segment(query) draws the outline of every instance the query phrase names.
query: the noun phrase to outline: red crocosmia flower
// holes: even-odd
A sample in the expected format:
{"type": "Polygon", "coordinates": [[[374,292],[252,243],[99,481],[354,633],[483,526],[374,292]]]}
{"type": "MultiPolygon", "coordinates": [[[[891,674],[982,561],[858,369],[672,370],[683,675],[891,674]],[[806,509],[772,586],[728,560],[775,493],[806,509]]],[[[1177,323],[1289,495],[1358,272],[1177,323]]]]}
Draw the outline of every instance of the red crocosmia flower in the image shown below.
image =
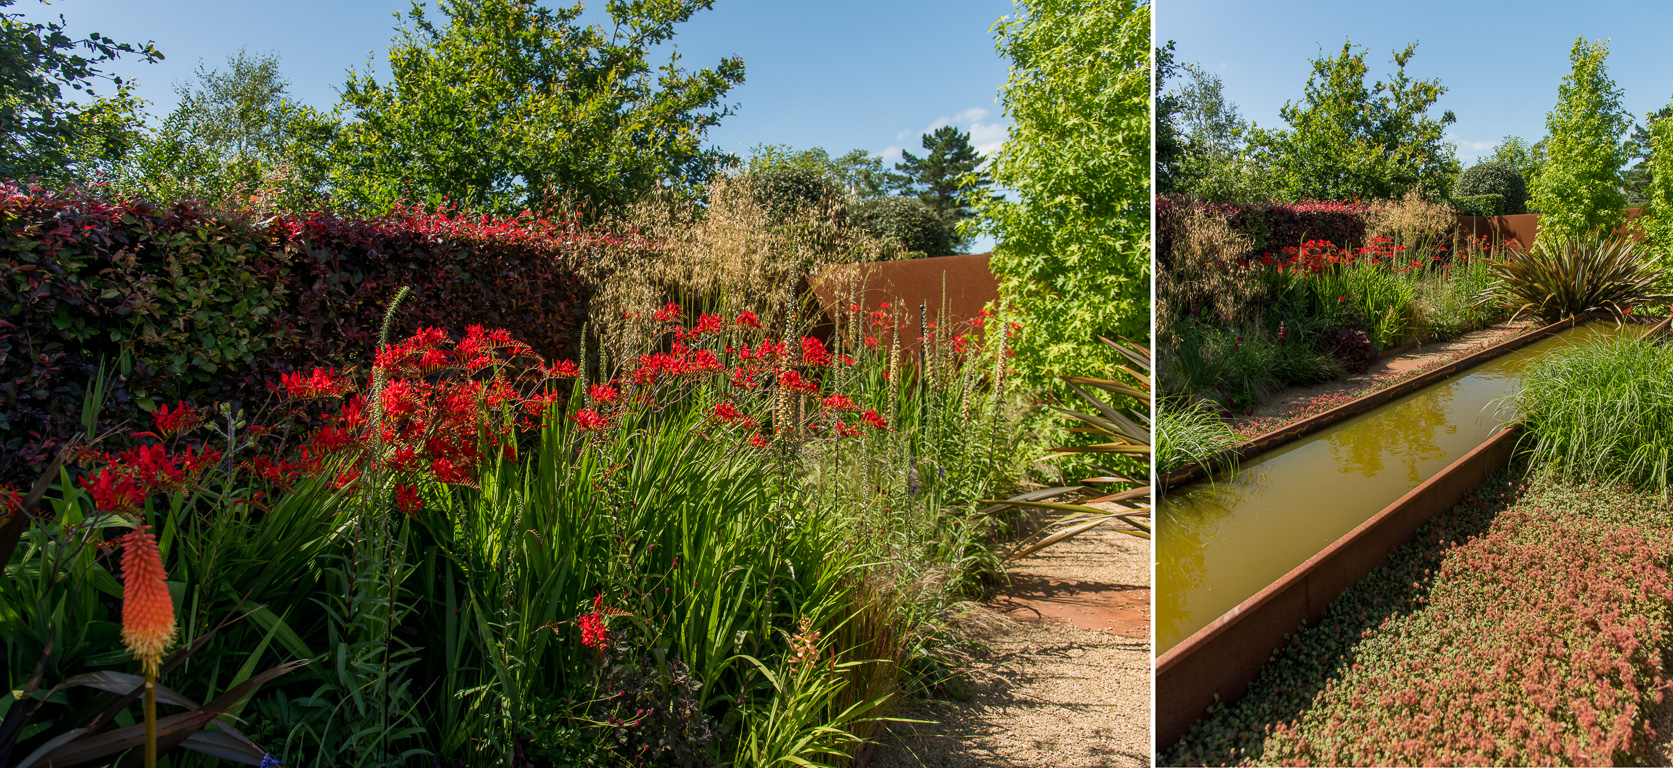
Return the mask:
{"type": "Polygon", "coordinates": [[[723,402],[716,405],[713,412],[716,418],[725,423],[731,424],[742,420],[746,418],[745,414],[737,410],[733,404],[728,402],[723,402]]]}
{"type": "Polygon", "coordinates": [[[688,372],[712,371],[719,370],[725,366],[715,353],[706,349],[699,349],[692,353],[690,362],[687,368],[688,372]]]}
{"type": "Polygon", "coordinates": [[[608,424],[608,420],[593,409],[581,409],[568,416],[581,430],[596,430],[605,428],[608,424]]]}
{"type": "Polygon", "coordinates": [[[1345,296],[1339,296],[1338,298],[1338,302],[1345,302],[1346,298],[1345,296]]]}
{"type": "Polygon", "coordinates": [[[687,334],[687,338],[697,338],[703,335],[718,332],[723,329],[723,320],[718,316],[703,313],[687,334]]]}
{"type": "Polygon", "coordinates": [[[830,364],[831,356],[824,344],[820,339],[812,337],[805,337],[800,341],[801,351],[801,359],[804,364],[815,366],[825,366],[830,364]]]}
{"type": "Polygon", "coordinates": [[[387,461],[389,468],[401,472],[411,472],[418,470],[418,457],[415,448],[408,446],[400,446],[393,451],[387,461]]]}
{"type": "Polygon", "coordinates": [[[416,487],[412,485],[402,484],[396,484],[396,502],[400,511],[410,516],[415,515],[423,508],[423,500],[416,487]]]}
{"type": "Polygon", "coordinates": [[[340,491],[354,484],[360,478],[361,474],[358,470],[349,469],[342,472],[335,479],[332,484],[333,491],[340,491]]]}
{"type": "Polygon", "coordinates": [[[879,430],[886,430],[890,427],[875,409],[869,409],[861,415],[862,420],[868,425],[879,430]]]}
{"type": "Polygon", "coordinates": [[[732,371],[730,375],[730,380],[733,385],[747,390],[757,388],[761,383],[756,379],[760,372],[740,366],[732,371]]]}
{"type": "Polygon", "coordinates": [[[153,416],[154,427],[158,435],[165,438],[185,429],[194,421],[197,415],[190,406],[186,405],[183,401],[179,401],[175,409],[171,410],[167,404],[159,405],[153,416]]]}
{"type": "Polygon", "coordinates": [[[818,385],[807,379],[798,372],[793,370],[779,371],[777,382],[780,388],[792,391],[813,394],[818,393],[818,385]]]}
{"type": "Polygon", "coordinates": [[[964,334],[959,334],[952,339],[952,346],[955,353],[962,353],[966,351],[968,346],[968,340],[964,334]]]}
{"type": "Polygon", "coordinates": [[[834,430],[839,437],[852,437],[860,434],[860,430],[856,428],[845,425],[841,419],[836,419],[834,430]]]}
{"type": "Polygon", "coordinates": [[[578,622],[582,633],[582,642],[584,646],[602,650],[608,645],[608,638],[606,620],[599,614],[594,613],[581,616],[578,622]]]}
{"type": "Polygon", "coordinates": [[[873,336],[866,336],[864,339],[864,343],[868,346],[876,346],[878,342],[877,338],[873,336]]]}
{"type": "Polygon", "coordinates": [[[459,485],[474,485],[474,480],[466,469],[447,458],[438,458],[431,461],[431,471],[437,481],[448,484],[459,485]]]}
{"type": "Polygon", "coordinates": [[[123,548],[121,567],[123,579],[122,641],[142,664],[148,675],[155,675],[163,653],[172,641],[175,633],[174,606],[165,581],[167,576],[156,541],[147,528],[143,526],[119,538],[123,548]]]}
{"type": "Polygon", "coordinates": [[[560,378],[577,378],[580,374],[577,366],[574,361],[564,360],[551,365],[545,369],[545,373],[549,376],[560,378]]]}
{"type": "Polygon", "coordinates": [[[589,396],[593,401],[609,405],[614,404],[618,401],[620,393],[616,387],[606,384],[598,384],[589,386],[588,390],[589,396]]]}
{"type": "Polygon", "coordinates": [[[352,385],[347,379],[338,375],[331,369],[316,368],[307,377],[297,373],[281,374],[281,385],[289,396],[297,398],[324,398],[337,397],[349,391],[352,385]]]}
{"type": "Polygon", "coordinates": [[[857,410],[857,405],[851,400],[845,396],[840,394],[833,394],[822,400],[824,407],[834,410],[857,410]]]}
{"type": "Polygon", "coordinates": [[[742,327],[757,328],[761,327],[759,319],[756,313],[746,310],[740,312],[735,321],[737,325],[742,327]]]}
{"type": "Polygon", "coordinates": [[[683,313],[681,308],[676,302],[668,302],[664,307],[653,314],[653,318],[658,321],[664,323],[677,323],[683,313]]]}
{"type": "Polygon", "coordinates": [[[752,436],[749,441],[750,445],[758,449],[765,449],[769,447],[769,443],[764,436],[758,433],[752,436]]]}
{"type": "Polygon", "coordinates": [[[851,366],[856,365],[856,361],[852,356],[844,354],[839,356],[838,359],[843,365],[851,366]]]}
{"type": "Polygon", "coordinates": [[[102,511],[113,512],[123,512],[137,509],[144,504],[148,495],[147,489],[140,486],[133,478],[124,476],[113,471],[107,467],[94,474],[82,478],[78,484],[93,497],[94,507],[102,511]]]}
{"type": "Polygon", "coordinates": [[[891,304],[888,302],[883,302],[879,304],[879,309],[885,311],[891,309],[891,304]]]}

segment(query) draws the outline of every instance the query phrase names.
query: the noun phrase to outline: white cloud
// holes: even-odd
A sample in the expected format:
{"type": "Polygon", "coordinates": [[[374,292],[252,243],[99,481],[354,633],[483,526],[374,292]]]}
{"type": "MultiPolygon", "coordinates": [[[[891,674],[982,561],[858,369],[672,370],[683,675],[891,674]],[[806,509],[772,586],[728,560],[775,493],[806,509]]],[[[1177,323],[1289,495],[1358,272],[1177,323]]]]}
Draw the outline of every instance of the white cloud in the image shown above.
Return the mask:
{"type": "Polygon", "coordinates": [[[1453,135],[1444,138],[1456,145],[1456,152],[1460,160],[1474,160],[1489,153],[1501,142],[1497,141],[1465,141],[1453,135]]]}
{"type": "Polygon", "coordinates": [[[890,146],[880,154],[886,166],[892,167],[892,165],[900,160],[902,156],[903,147],[899,146],[890,146]]]}

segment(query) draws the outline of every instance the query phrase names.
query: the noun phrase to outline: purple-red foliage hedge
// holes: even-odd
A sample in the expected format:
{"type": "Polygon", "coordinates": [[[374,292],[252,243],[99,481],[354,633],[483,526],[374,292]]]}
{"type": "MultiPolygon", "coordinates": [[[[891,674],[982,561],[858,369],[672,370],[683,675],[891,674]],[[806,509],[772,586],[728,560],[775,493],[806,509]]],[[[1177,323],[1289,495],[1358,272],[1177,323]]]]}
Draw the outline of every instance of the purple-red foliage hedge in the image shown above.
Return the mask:
{"type": "Polygon", "coordinates": [[[102,360],[114,374],[125,354],[128,365],[112,386],[100,429],[173,399],[231,401],[253,413],[268,401],[267,385],[280,373],[317,366],[352,366],[369,360],[388,304],[403,285],[413,289],[395,318],[390,337],[400,339],[428,325],[459,335],[472,323],[504,328],[550,359],[573,357],[591,293],[576,266],[606,249],[649,247],[583,227],[573,219],[493,218],[446,211],[407,209],[368,219],[321,213],[263,218],[215,213],[189,203],[163,205],[0,184],[0,481],[26,481],[80,425],[81,401],[102,360]]]}
{"type": "Polygon", "coordinates": [[[1156,198],[1157,243],[1159,258],[1165,262],[1171,253],[1173,239],[1185,217],[1175,214],[1193,208],[1225,214],[1231,227],[1253,239],[1252,252],[1277,254],[1286,247],[1299,246],[1308,240],[1323,240],[1340,247],[1354,247],[1363,244],[1370,214],[1376,209],[1369,203],[1347,202],[1256,203],[1248,204],[1214,203],[1174,196],[1156,198]]]}

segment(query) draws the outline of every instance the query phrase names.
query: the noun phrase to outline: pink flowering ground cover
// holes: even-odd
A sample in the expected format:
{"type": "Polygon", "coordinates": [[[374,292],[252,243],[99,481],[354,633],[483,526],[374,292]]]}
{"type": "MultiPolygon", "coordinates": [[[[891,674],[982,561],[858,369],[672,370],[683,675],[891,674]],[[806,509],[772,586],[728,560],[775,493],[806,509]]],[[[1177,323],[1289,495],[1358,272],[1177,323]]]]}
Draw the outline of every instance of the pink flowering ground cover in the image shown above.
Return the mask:
{"type": "Polygon", "coordinates": [[[1161,765],[1610,765],[1646,763],[1658,738],[1650,719],[1670,683],[1662,663],[1673,596],[1673,505],[1659,495],[1564,481],[1514,468],[1485,483],[1472,497],[1438,518],[1380,568],[1336,600],[1321,623],[1299,630],[1265,667],[1244,699],[1213,711],[1161,754],[1161,765]]]}

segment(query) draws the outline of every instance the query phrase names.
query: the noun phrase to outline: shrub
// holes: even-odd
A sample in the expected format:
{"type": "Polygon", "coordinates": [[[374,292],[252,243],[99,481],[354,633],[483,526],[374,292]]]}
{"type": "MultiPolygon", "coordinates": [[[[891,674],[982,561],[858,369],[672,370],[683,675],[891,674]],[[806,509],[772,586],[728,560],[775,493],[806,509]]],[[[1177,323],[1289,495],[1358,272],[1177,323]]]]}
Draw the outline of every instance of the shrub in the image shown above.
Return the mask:
{"type": "Polygon", "coordinates": [[[1453,206],[1456,212],[1461,215],[1484,217],[1498,216],[1503,204],[1503,196],[1494,194],[1492,195],[1477,195],[1465,197],[1454,197],[1453,206]]]}
{"type": "Polygon", "coordinates": [[[505,327],[546,356],[573,356],[590,291],[576,266],[607,251],[647,247],[586,229],[569,219],[491,218],[438,210],[404,209],[370,220],[319,212],[255,222],[182,203],[169,206],[0,186],[0,396],[0,479],[24,476],[80,428],[81,396],[102,360],[113,370],[126,358],[109,399],[107,424],[120,424],[166,400],[210,398],[253,410],[268,400],[267,382],[284,372],[361,363],[376,339],[385,306],[402,285],[414,294],[393,332],[404,334],[435,326],[456,336],[475,323],[505,327]]]}
{"type": "Polygon", "coordinates": [[[853,207],[854,225],[871,236],[895,244],[902,252],[930,256],[950,254],[953,235],[947,222],[941,218],[932,206],[918,198],[896,197],[883,197],[858,202],[853,207]]]}
{"type": "Polygon", "coordinates": [[[1367,228],[1377,207],[1369,203],[1347,202],[1258,203],[1246,204],[1206,203],[1178,197],[1165,197],[1156,199],[1157,241],[1160,264],[1166,268],[1174,251],[1174,241],[1189,217],[1169,215],[1176,209],[1197,209],[1222,215],[1234,231],[1250,239],[1248,255],[1276,253],[1288,247],[1296,247],[1307,241],[1326,241],[1350,248],[1365,244],[1367,228]]]}
{"type": "Polygon", "coordinates": [[[1498,161],[1483,161],[1463,171],[1455,182],[1452,192],[1455,201],[1494,195],[1499,197],[1490,213],[1469,213],[1484,216],[1522,214],[1527,212],[1528,190],[1522,174],[1510,164],[1498,161]]]}
{"type": "Polygon", "coordinates": [[[1517,398],[1532,442],[1535,461],[1552,465],[1570,476],[1607,484],[1629,482],[1665,493],[1673,488],[1673,397],[1673,347],[1638,339],[1623,339],[1585,345],[1537,360],[1524,374],[1522,391],[1517,398]]]}
{"type": "Polygon", "coordinates": [[[843,198],[844,192],[820,172],[811,169],[787,166],[773,166],[750,172],[746,179],[758,202],[775,220],[803,211],[820,208],[843,198]]]}
{"type": "Polygon", "coordinates": [[[1486,297],[1517,317],[1525,314],[1550,322],[1588,312],[1603,312],[1621,316],[1637,307],[1671,300],[1665,276],[1645,257],[1633,237],[1593,233],[1565,236],[1541,236],[1531,250],[1514,248],[1488,265],[1499,281],[1486,297]]]}
{"type": "Polygon", "coordinates": [[[1338,360],[1345,371],[1349,373],[1358,373],[1366,370],[1378,360],[1378,354],[1375,346],[1364,331],[1339,326],[1329,329],[1321,335],[1318,343],[1321,350],[1338,360]]]}

